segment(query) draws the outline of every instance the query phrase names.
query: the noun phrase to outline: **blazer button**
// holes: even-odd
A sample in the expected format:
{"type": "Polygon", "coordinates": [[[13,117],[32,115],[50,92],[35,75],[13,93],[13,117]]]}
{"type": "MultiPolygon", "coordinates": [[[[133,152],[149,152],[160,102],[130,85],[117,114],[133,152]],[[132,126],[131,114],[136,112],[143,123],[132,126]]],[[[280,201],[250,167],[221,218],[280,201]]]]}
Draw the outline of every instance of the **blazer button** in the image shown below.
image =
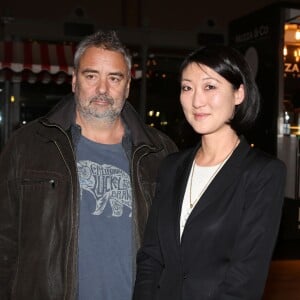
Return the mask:
{"type": "Polygon", "coordinates": [[[183,274],[183,278],[185,281],[188,277],[188,274],[186,273],[183,274]]]}

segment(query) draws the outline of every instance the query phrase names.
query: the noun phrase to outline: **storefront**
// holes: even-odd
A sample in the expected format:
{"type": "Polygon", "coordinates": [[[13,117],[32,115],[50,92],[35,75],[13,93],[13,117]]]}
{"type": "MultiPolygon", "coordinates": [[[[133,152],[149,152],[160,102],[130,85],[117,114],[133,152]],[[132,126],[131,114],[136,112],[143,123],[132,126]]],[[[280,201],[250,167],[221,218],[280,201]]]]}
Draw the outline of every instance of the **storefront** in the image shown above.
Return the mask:
{"type": "MultiPolygon", "coordinates": [[[[71,92],[71,81],[73,57],[75,50],[75,44],[59,44],[35,42],[0,42],[0,149],[2,148],[13,130],[46,113],[63,96],[71,92]]],[[[192,129],[186,127],[179,101],[179,82],[178,73],[181,62],[190,49],[159,47],[146,47],[139,46],[129,46],[133,57],[133,63],[131,87],[128,101],[134,106],[146,123],[163,131],[173,138],[180,147],[186,147],[192,143],[194,138],[192,129]]]]}
{"type": "Polygon", "coordinates": [[[73,59],[75,48],[75,44],[60,44],[35,42],[25,41],[21,42],[1,41],[0,44],[0,140],[0,148],[4,145],[12,131],[46,112],[64,95],[70,92],[71,88],[70,84],[72,71],[73,59]]]}
{"type": "Polygon", "coordinates": [[[276,3],[232,22],[229,28],[229,38],[230,44],[240,50],[246,57],[254,73],[262,97],[262,111],[258,126],[248,135],[252,143],[283,160],[287,167],[287,180],[285,192],[286,199],[282,226],[285,237],[300,237],[300,190],[299,167],[300,157],[299,153],[300,133],[300,34],[300,6],[293,3],[276,3]]]}

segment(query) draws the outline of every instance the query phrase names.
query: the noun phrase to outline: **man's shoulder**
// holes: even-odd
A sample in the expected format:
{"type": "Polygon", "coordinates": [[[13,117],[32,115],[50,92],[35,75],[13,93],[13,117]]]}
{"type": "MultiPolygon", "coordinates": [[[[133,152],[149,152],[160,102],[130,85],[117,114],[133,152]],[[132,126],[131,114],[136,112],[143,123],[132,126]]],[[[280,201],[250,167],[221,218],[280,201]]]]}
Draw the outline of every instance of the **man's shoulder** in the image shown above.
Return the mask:
{"type": "Polygon", "coordinates": [[[39,118],[32,121],[31,121],[25,125],[23,125],[12,132],[7,142],[7,143],[11,142],[16,143],[23,143],[24,141],[27,142],[31,139],[34,139],[35,137],[35,133],[39,130],[37,129],[41,126],[40,122],[40,118],[39,118]]]}
{"type": "Polygon", "coordinates": [[[150,132],[151,132],[152,135],[156,137],[166,141],[169,142],[174,143],[172,139],[164,132],[154,127],[152,127],[148,125],[146,125],[146,130],[150,132]]]}
{"type": "Polygon", "coordinates": [[[38,118],[31,121],[26,124],[19,127],[13,131],[11,135],[12,137],[16,136],[20,137],[24,135],[32,134],[39,126],[41,126],[40,122],[41,118],[38,118]]]}
{"type": "Polygon", "coordinates": [[[153,127],[147,126],[147,130],[153,135],[153,138],[157,143],[162,144],[163,147],[167,147],[170,148],[170,152],[177,152],[178,150],[178,148],[174,141],[165,133],[158,129],[153,127]]]}

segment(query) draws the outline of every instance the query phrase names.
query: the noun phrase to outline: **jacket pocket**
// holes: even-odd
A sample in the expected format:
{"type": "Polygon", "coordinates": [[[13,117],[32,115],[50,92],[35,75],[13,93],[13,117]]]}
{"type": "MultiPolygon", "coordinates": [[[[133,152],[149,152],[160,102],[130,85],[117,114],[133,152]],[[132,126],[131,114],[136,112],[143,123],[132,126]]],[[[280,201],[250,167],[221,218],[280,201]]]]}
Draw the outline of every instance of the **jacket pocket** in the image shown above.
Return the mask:
{"type": "Polygon", "coordinates": [[[44,171],[26,171],[22,177],[19,181],[20,189],[20,196],[21,204],[32,205],[38,206],[41,201],[47,202],[48,201],[55,201],[58,197],[62,197],[64,195],[59,193],[59,191],[62,192],[68,186],[65,186],[66,180],[64,176],[60,174],[54,172],[44,171]]]}
{"type": "Polygon", "coordinates": [[[70,233],[68,230],[70,223],[70,210],[67,203],[70,203],[70,188],[67,179],[58,173],[50,172],[26,171],[18,181],[19,220],[18,235],[18,254],[17,269],[14,284],[14,291],[18,297],[21,292],[24,295],[34,294],[39,295],[41,286],[47,290],[56,285],[56,278],[62,278],[62,275],[54,267],[59,265],[59,262],[64,261],[66,245],[70,233]],[[47,278],[46,285],[40,285],[42,278],[47,278]]]}
{"type": "Polygon", "coordinates": [[[32,179],[26,178],[22,180],[21,185],[24,186],[31,186],[38,185],[36,186],[44,185],[48,185],[52,188],[55,188],[55,186],[57,183],[57,179],[55,178],[50,178],[32,179]]]}
{"type": "Polygon", "coordinates": [[[61,217],[66,213],[71,191],[70,186],[65,177],[57,173],[53,172],[26,171],[23,175],[19,182],[19,195],[20,219],[22,227],[32,226],[33,225],[40,226],[48,224],[53,224],[54,221],[61,217]]]}

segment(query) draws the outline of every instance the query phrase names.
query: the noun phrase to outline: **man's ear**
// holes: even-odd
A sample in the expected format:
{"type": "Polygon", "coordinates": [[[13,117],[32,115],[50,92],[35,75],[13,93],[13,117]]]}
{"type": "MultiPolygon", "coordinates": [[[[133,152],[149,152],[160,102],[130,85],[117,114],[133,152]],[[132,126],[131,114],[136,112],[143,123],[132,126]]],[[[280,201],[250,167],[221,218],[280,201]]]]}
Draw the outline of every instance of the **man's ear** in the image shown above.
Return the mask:
{"type": "Polygon", "coordinates": [[[75,93],[76,81],[76,74],[74,70],[72,73],[72,92],[75,93]]]}
{"type": "Polygon", "coordinates": [[[126,87],[125,98],[126,100],[128,98],[130,90],[131,77],[129,77],[126,87]]]}

